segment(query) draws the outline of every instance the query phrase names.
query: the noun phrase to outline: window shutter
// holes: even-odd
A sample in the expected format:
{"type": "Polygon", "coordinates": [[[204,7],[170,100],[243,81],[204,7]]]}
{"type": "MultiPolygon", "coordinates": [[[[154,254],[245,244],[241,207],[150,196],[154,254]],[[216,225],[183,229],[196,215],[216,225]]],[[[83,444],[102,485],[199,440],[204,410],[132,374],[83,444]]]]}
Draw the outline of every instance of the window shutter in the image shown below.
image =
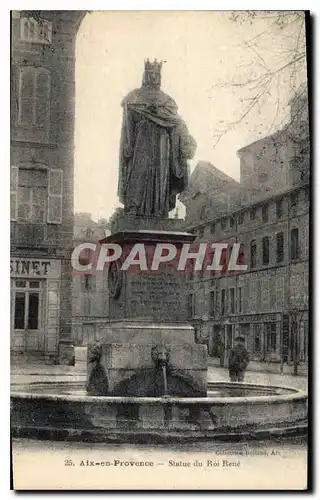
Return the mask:
{"type": "Polygon", "coordinates": [[[48,195],[48,211],[47,222],[54,224],[61,224],[62,220],[62,201],[63,173],[61,169],[50,169],[49,172],[48,195]]]}
{"type": "Polygon", "coordinates": [[[18,181],[18,167],[15,166],[11,166],[10,179],[10,212],[12,222],[17,220],[17,213],[18,205],[17,201],[18,181]]]}
{"type": "Polygon", "coordinates": [[[309,255],[309,226],[307,223],[304,227],[303,236],[303,243],[302,241],[303,247],[303,257],[306,259],[308,259],[309,255]]]}
{"type": "Polygon", "coordinates": [[[46,127],[48,123],[49,108],[50,98],[50,72],[44,69],[39,69],[36,74],[36,90],[35,113],[35,124],[40,127],[46,127]]]}
{"type": "Polygon", "coordinates": [[[34,117],[35,94],[35,75],[34,68],[30,67],[19,68],[19,111],[18,118],[19,124],[23,124],[27,125],[34,124],[35,116],[34,117]]]}

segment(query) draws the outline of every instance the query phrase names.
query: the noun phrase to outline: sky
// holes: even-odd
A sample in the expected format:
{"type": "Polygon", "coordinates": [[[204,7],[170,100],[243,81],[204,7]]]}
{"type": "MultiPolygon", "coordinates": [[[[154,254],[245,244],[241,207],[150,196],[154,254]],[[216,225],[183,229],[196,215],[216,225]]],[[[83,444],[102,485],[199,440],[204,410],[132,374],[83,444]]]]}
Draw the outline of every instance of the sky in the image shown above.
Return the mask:
{"type": "Polygon", "coordinates": [[[244,114],[258,88],[249,89],[240,85],[265,74],[267,67],[273,71],[285,65],[298,45],[305,37],[303,29],[293,22],[284,29],[275,24],[274,18],[256,17],[250,21],[241,19],[236,22],[231,19],[230,12],[194,11],[96,11],[86,15],[79,29],[76,47],[76,107],[75,140],[75,212],[90,212],[94,220],[109,217],[120,204],[117,197],[118,164],[120,131],[122,116],[120,101],[131,90],[141,86],[145,58],[156,58],[164,61],[162,71],[162,89],[176,101],[181,115],[197,143],[196,155],[190,163],[191,172],[199,160],[209,161],[218,168],[235,179],[240,180],[238,149],[279,129],[288,121],[288,102],[294,91],[307,76],[304,62],[281,72],[275,74],[256,107],[236,125],[232,125],[244,114]],[[217,144],[220,131],[224,132],[217,144]]]}

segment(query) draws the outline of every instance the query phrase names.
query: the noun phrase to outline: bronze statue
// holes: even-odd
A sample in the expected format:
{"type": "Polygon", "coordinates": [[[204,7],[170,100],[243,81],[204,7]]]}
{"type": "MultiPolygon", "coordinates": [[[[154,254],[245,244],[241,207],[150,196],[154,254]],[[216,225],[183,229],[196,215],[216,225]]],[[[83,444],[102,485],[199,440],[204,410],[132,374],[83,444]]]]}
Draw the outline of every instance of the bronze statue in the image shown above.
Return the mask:
{"type": "Polygon", "coordinates": [[[124,205],[124,212],[138,216],[150,216],[167,217],[169,212],[175,207],[177,194],[185,190],[188,182],[188,165],[187,160],[193,158],[196,148],[196,142],[189,134],[187,126],[177,112],[177,106],[174,100],[160,89],[162,62],[146,60],[142,86],[130,92],[122,101],[123,113],[123,119],[120,148],[120,161],[118,195],[120,200],[124,205]]]}

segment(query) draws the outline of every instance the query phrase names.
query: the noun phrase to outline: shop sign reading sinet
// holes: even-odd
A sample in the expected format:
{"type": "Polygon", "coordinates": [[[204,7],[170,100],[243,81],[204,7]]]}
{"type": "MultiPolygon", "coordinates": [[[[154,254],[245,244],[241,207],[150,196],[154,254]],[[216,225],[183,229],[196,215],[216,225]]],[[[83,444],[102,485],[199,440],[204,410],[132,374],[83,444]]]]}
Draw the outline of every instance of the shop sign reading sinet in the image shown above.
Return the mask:
{"type": "Polygon", "coordinates": [[[55,278],[59,278],[61,274],[61,265],[60,260],[44,259],[34,259],[14,258],[10,260],[10,271],[11,277],[32,277],[55,278]]]}

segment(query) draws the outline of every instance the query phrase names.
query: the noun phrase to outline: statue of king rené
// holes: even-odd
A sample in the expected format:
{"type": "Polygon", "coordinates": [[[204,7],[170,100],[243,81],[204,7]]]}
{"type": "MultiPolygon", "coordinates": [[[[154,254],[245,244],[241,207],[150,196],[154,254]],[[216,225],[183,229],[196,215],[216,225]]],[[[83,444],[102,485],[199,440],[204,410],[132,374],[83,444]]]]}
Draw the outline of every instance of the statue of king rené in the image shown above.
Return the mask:
{"type": "Polygon", "coordinates": [[[124,205],[125,212],[137,216],[145,216],[168,217],[168,213],[175,207],[177,194],[185,190],[188,182],[188,160],[193,158],[196,148],[196,142],[189,134],[187,126],[177,112],[177,106],[174,100],[160,89],[162,62],[146,60],[142,86],[130,92],[122,101],[123,113],[123,118],[120,147],[120,160],[118,194],[120,200],[124,205]]]}

